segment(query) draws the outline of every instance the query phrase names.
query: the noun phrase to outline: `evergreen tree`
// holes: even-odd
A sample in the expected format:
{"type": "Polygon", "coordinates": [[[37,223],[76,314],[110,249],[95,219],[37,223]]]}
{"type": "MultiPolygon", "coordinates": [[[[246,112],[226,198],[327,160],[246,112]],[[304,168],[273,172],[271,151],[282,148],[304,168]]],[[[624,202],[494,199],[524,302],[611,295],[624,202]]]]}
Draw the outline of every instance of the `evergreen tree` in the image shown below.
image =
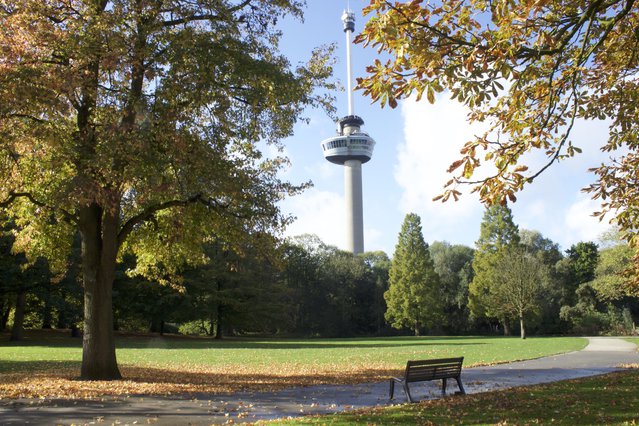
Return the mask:
{"type": "Polygon", "coordinates": [[[476,243],[475,257],[473,263],[473,268],[475,275],[469,287],[469,307],[472,315],[476,318],[496,319],[503,325],[505,334],[509,334],[508,319],[508,313],[503,310],[503,306],[497,296],[497,290],[500,279],[499,265],[502,257],[509,251],[516,249],[519,245],[520,239],[517,226],[513,222],[512,213],[507,205],[494,204],[486,209],[482,220],[480,231],[480,237],[476,243]]]}
{"type": "Polygon", "coordinates": [[[389,288],[384,295],[387,305],[387,309],[385,317],[394,328],[408,328],[413,330],[417,336],[425,329],[431,329],[441,322],[442,314],[442,304],[439,293],[439,277],[435,271],[428,247],[423,238],[420,219],[418,215],[411,213],[406,216],[399,235],[389,274],[389,288]]]}

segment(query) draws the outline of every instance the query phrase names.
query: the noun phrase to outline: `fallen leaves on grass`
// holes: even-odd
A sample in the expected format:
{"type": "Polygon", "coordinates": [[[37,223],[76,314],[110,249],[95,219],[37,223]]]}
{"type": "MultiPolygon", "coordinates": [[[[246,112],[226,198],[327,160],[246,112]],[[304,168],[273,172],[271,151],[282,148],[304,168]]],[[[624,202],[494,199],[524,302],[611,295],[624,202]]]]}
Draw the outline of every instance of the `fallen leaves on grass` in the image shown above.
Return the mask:
{"type": "Polygon", "coordinates": [[[424,401],[414,404],[404,404],[387,407],[368,408],[327,416],[316,416],[285,422],[279,420],[272,422],[285,425],[320,424],[355,424],[378,425],[396,424],[405,425],[449,425],[472,424],[509,425],[557,424],[565,425],[594,424],[636,425],[639,418],[639,370],[629,370],[605,375],[564,381],[548,384],[466,395],[462,397],[452,396],[440,399],[424,401]]]}
{"type": "Polygon", "coordinates": [[[154,395],[189,394],[194,393],[230,393],[242,391],[272,391],[294,386],[305,386],[325,384],[352,384],[384,380],[400,372],[384,365],[372,366],[362,366],[326,365],[314,367],[290,364],[274,367],[263,368],[238,365],[222,366],[218,368],[186,365],[175,368],[122,366],[121,371],[126,380],[104,381],[86,381],[77,379],[78,370],[70,368],[6,374],[0,384],[0,399],[32,398],[57,399],[90,399],[107,396],[154,395]]]}

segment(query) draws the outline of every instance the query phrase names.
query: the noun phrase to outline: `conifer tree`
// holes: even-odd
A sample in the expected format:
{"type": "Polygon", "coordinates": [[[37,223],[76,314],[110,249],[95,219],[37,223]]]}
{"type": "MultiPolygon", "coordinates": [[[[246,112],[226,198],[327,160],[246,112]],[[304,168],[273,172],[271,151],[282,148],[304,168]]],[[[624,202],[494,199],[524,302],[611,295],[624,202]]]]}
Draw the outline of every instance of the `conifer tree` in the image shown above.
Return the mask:
{"type": "Polygon", "coordinates": [[[520,243],[518,228],[513,221],[511,209],[506,205],[495,204],[486,209],[481,224],[480,236],[476,243],[475,257],[473,263],[474,277],[469,287],[469,307],[473,316],[477,318],[483,317],[497,319],[504,327],[504,333],[508,334],[507,312],[503,308],[497,293],[500,276],[499,268],[500,260],[507,252],[516,249],[520,243]]]}
{"type": "Polygon", "coordinates": [[[401,229],[389,273],[389,289],[385,292],[384,297],[387,303],[386,320],[395,328],[399,329],[405,327],[414,331],[417,336],[427,329],[432,329],[440,322],[442,315],[442,305],[439,294],[439,277],[435,271],[428,247],[423,238],[420,217],[413,212],[406,216],[401,229]]]}

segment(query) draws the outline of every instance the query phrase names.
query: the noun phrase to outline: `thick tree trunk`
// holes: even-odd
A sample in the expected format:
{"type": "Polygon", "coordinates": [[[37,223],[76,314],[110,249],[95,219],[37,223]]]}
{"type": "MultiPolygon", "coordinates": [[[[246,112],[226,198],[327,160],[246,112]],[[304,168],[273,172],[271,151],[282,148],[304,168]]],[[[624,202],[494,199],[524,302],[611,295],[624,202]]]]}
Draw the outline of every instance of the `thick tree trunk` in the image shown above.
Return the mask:
{"type": "Polygon", "coordinates": [[[84,285],[84,320],[83,353],[81,371],[81,378],[89,380],[115,380],[121,378],[116,359],[113,323],[112,288],[114,278],[118,246],[117,242],[118,218],[117,212],[104,213],[99,206],[93,204],[80,210],[80,221],[79,225],[82,238],[82,269],[84,285]]]}
{"type": "Polygon", "coordinates": [[[24,322],[26,302],[26,290],[21,289],[16,298],[16,303],[14,315],[14,321],[11,333],[10,340],[13,341],[21,341],[24,336],[24,322]]]}
{"type": "Polygon", "coordinates": [[[524,325],[524,319],[522,314],[520,314],[520,321],[521,337],[522,339],[526,339],[526,335],[524,325]]]}

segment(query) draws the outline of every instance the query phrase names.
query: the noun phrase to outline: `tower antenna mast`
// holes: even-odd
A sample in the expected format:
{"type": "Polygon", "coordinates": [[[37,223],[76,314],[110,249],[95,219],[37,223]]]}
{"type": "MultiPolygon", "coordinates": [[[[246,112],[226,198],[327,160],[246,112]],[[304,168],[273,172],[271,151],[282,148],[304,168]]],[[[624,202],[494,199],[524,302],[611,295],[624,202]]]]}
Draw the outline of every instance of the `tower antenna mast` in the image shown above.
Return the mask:
{"type": "Polygon", "coordinates": [[[349,9],[344,11],[342,18],[346,40],[347,71],[348,105],[348,115],[354,115],[353,92],[352,60],[351,49],[351,37],[355,27],[355,22],[354,13],[349,9]]]}

